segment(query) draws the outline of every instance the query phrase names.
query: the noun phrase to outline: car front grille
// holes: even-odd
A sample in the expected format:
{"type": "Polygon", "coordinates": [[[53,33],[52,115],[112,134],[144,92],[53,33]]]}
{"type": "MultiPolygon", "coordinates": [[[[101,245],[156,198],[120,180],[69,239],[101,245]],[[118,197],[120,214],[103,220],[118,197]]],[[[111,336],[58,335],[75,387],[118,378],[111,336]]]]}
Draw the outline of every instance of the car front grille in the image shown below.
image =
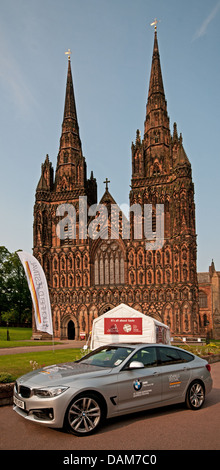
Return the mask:
{"type": "Polygon", "coordinates": [[[22,386],[20,386],[19,394],[24,398],[29,398],[31,394],[31,389],[25,386],[20,385],[22,386]]]}
{"type": "Polygon", "coordinates": [[[16,381],[15,385],[15,389],[18,394],[22,397],[25,398],[29,398],[31,395],[31,389],[28,387],[21,385],[19,385],[16,381]]]}

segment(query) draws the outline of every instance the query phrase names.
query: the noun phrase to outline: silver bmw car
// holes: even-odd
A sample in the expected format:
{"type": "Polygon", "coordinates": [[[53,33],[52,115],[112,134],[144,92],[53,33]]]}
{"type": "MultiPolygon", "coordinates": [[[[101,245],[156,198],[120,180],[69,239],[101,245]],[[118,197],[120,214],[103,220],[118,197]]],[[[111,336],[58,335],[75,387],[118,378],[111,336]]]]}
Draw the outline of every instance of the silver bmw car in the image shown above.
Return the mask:
{"type": "Polygon", "coordinates": [[[78,361],[49,366],[28,373],[17,380],[14,389],[14,410],[26,419],[51,427],[58,428],[65,427],[75,435],[84,436],[95,432],[102,423],[104,419],[129,413],[184,402],[190,408],[194,410],[200,409],[204,402],[205,396],[211,391],[212,383],[209,364],[204,360],[180,348],[158,344],[142,344],[113,344],[99,348],[88,354],[78,361]]]}

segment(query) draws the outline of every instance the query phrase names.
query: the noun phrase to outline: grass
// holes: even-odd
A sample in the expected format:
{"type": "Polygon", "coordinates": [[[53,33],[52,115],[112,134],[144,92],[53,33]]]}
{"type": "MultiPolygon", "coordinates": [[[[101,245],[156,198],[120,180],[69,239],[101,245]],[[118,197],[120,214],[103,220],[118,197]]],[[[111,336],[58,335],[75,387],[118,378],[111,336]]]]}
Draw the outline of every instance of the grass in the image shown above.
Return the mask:
{"type": "MultiPolygon", "coordinates": [[[[13,328],[1,327],[0,330],[0,348],[11,348],[25,346],[32,346],[47,345],[51,345],[52,348],[52,341],[38,341],[36,340],[30,341],[32,334],[32,329],[30,328],[18,328],[20,327],[13,328]],[[10,339],[8,342],[7,339],[7,329],[9,332],[10,339]]],[[[53,343],[56,344],[63,344],[59,342],[57,343],[53,343]]]]}
{"type": "Polygon", "coordinates": [[[26,353],[11,355],[4,355],[0,356],[0,381],[2,373],[2,377],[6,373],[10,374],[14,380],[18,377],[29,372],[33,370],[34,364],[35,363],[36,368],[44,367],[44,366],[66,362],[70,362],[80,358],[81,356],[81,349],[65,349],[63,350],[47,351],[26,353]],[[29,362],[32,361],[32,364],[29,362]]]}
{"type": "Polygon", "coordinates": [[[31,328],[7,327],[0,327],[0,343],[4,341],[5,342],[10,343],[11,341],[15,341],[30,340],[32,335],[32,330],[31,328]],[[9,331],[10,341],[7,341],[7,330],[9,331]]]}
{"type": "MultiPolygon", "coordinates": [[[[0,348],[10,348],[22,346],[28,346],[51,345],[51,351],[41,351],[4,355],[0,356],[0,383],[3,383],[13,381],[18,377],[31,371],[33,367],[37,368],[58,363],[73,361],[81,357],[81,353],[80,349],[74,349],[52,350],[52,341],[30,341],[32,334],[32,328],[14,328],[0,327],[0,348]],[[9,331],[10,341],[7,341],[7,330],[9,331]]],[[[60,342],[53,344],[61,344],[60,342]]]]}

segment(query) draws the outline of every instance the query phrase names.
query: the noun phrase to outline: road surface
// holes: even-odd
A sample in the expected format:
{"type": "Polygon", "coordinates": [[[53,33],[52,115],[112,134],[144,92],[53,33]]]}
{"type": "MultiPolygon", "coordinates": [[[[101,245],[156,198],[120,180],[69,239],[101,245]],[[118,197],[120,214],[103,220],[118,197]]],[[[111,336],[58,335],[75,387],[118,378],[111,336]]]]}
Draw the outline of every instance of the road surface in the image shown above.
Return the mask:
{"type": "Polygon", "coordinates": [[[91,450],[188,450],[220,450],[220,362],[212,364],[213,390],[207,397],[203,409],[196,411],[188,410],[182,405],[171,406],[113,419],[107,421],[103,428],[95,435],[84,437],[78,437],[67,434],[62,431],[47,428],[27,421],[15,413],[10,406],[0,407],[0,449],[11,450],[80,450],[81,452],[91,450]]]}

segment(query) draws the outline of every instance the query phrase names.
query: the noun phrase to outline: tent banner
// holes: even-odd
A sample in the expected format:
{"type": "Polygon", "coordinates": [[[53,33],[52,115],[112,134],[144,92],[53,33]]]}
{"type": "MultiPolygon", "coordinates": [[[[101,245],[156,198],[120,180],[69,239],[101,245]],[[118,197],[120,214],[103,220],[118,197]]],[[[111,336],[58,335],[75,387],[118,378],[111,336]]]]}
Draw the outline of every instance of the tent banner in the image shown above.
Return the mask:
{"type": "Polygon", "coordinates": [[[128,318],[130,317],[124,318],[114,318],[106,317],[108,318],[104,318],[104,334],[126,335],[142,335],[142,318],[128,318]]]}
{"type": "Polygon", "coordinates": [[[29,288],[31,295],[34,307],[35,317],[36,326],[37,330],[45,332],[53,336],[52,315],[49,294],[46,277],[41,265],[36,258],[27,252],[22,251],[17,253],[24,268],[28,283],[29,288]]]}

